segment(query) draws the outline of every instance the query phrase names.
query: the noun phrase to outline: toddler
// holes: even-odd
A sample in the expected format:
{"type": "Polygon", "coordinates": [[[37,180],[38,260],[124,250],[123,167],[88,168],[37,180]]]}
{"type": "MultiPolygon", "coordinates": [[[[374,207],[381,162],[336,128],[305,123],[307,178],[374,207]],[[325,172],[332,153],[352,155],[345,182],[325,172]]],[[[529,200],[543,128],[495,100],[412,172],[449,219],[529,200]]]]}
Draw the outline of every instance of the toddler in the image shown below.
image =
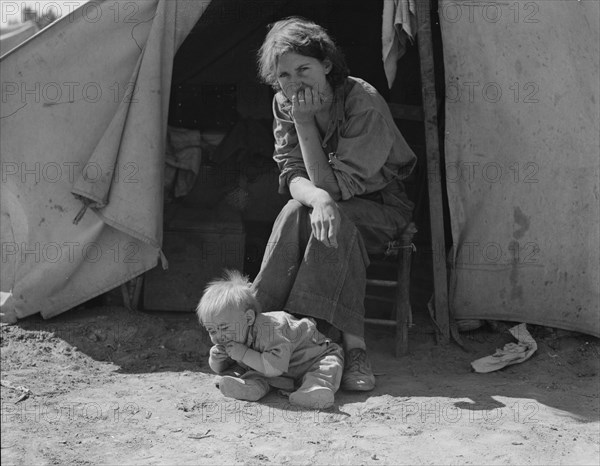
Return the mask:
{"type": "Polygon", "coordinates": [[[282,311],[262,313],[249,281],[237,271],[226,271],[225,278],[210,283],[198,305],[197,312],[200,322],[206,329],[214,346],[210,350],[209,365],[218,374],[226,373],[236,363],[247,372],[240,376],[223,375],[219,382],[219,389],[225,396],[242,400],[256,401],[266,395],[272,386],[278,386],[282,377],[293,379],[295,391],[288,397],[291,404],[307,408],[326,408],[332,405],[342,377],[344,355],[340,346],[326,338],[318,331],[314,320],[309,318],[296,319],[291,314],[282,311]]]}

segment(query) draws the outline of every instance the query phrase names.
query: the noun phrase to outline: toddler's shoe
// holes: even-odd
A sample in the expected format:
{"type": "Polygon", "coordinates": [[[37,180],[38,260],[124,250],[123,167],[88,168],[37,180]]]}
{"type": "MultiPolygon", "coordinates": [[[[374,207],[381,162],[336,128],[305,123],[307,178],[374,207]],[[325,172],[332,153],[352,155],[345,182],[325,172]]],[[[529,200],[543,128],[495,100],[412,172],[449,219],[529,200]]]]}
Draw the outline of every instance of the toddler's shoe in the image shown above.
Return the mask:
{"type": "Polygon", "coordinates": [[[264,378],[249,378],[245,379],[229,376],[222,376],[219,383],[219,389],[224,396],[240,400],[251,401],[257,401],[266,395],[270,390],[269,385],[264,378]]]}
{"type": "Polygon", "coordinates": [[[334,391],[326,387],[314,386],[315,387],[301,388],[289,395],[289,400],[291,404],[310,409],[325,409],[331,407],[334,402],[334,391]]]}
{"type": "Polygon", "coordinates": [[[237,377],[241,377],[248,371],[236,363],[220,374],[215,376],[214,381],[216,388],[219,388],[222,377],[227,376],[237,377]]]}

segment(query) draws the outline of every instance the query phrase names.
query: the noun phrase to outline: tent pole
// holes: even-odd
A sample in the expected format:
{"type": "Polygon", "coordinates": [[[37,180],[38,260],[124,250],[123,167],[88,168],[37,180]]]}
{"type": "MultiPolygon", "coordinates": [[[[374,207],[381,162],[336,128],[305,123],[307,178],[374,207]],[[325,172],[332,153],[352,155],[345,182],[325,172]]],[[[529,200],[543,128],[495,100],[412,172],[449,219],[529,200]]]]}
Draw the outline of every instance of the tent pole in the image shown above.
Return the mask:
{"type": "Polygon", "coordinates": [[[433,255],[434,294],[435,312],[434,317],[440,332],[438,332],[438,343],[447,344],[450,339],[450,334],[448,296],[448,287],[442,194],[441,173],[440,169],[442,161],[440,151],[434,61],[431,24],[431,14],[432,0],[417,0],[417,17],[418,29],[417,38],[420,61],[426,152],[427,173],[429,197],[429,206],[433,255]]]}

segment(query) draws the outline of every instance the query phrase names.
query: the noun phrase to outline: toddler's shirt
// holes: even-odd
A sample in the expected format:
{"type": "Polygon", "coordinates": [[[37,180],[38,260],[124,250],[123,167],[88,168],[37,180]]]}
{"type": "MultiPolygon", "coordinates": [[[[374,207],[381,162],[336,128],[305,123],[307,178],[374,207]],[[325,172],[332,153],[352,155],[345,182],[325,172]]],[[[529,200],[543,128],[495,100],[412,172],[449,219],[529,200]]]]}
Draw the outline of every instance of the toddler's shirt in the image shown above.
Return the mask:
{"type": "Polygon", "coordinates": [[[301,377],[313,363],[330,351],[333,343],[317,330],[315,321],[310,318],[297,319],[287,312],[280,311],[257,314],[254,324],[250,329],[245,344],[250,348],[262,353],[262,357],[265,368],[265,375],[269,377],[281,375],[296,378],[301,377]]]}

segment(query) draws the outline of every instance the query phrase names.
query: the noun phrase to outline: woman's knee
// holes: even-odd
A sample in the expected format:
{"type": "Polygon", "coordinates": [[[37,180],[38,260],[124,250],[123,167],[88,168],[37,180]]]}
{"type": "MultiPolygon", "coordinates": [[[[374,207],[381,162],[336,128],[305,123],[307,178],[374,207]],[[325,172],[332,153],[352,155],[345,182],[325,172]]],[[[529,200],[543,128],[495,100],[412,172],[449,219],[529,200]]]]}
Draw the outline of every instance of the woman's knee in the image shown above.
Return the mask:
{"type": "Polygon", "coordinates": [[[287,203],[282,209],[278,215],[277,222],[289,222],[287,221],[299,222],[308,217],[309,209],[301,203],[294,199],[290,199],[287,203]]]}
{"type": "Polygon", "coordinates": [[[295,199],[290,199],[286,204],[282,210],[283,211],[288,211],[286,210],[292,211],[303,210],[307,210],[307,207],[297,200],[295,199]]]}

